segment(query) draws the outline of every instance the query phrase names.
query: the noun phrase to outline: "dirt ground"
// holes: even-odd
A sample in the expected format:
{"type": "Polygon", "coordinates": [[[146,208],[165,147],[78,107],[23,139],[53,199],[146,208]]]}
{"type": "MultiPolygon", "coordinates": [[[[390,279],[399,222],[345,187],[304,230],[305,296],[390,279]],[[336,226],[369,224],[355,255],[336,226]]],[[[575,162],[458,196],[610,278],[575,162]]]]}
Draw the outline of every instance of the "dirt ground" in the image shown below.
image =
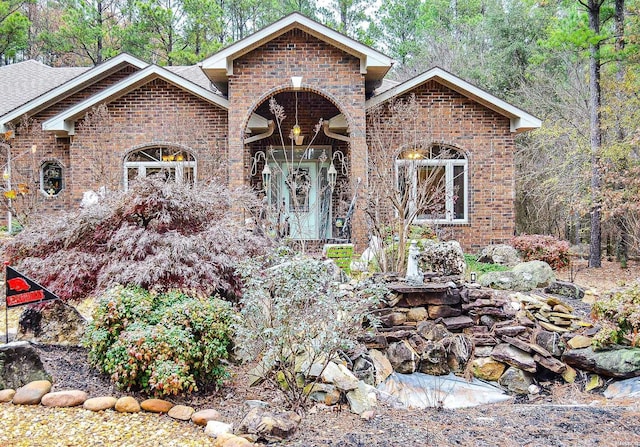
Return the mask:
{"type": "MultiPolygon", "coordinates": [[[[608,400],[602,396],[602,389],[591,392],[582,391],[586,377],[579,377],[575,385],[551,381],[539,383],[542,391],[535,399],[523,398],[506,403],[459,410],[430,409],[417,411],[399,410],[380,405],[372,419],[366,421],[348,411],[348,407],[327,407],[321,404],[311,408],[294,437],[279,445],[302,447],[336,446],[347,447],[451,446],[602,446],[623,447],[640,445],[640,399],[608,400]]],[[[83,424],[83,436],[86,442],[78,443],[66,435],[64,429],[54,437],[50,436],[52,428],[37,421],[49,421],[53,426],[86,417],[87,411],[81,409],[55,410],[37,406],[16,408],[9,404],[0,404],[0,446],[93,445],[181,445],[179,439],[188,431],[190,445],[211,445],[213,441],[188,423],[178,424],[166,416],[152,419],[138,418],[132,433],[127,432],[127,442],[100,438],[100,422],[83,424]],[[162,440],[150,444],[149,430],[163,432],[162,440]],[[24,427],[15,421],[35,421],[25,434],[24,427]]],[[[88,365],[85,350],[81,348],[39,346],[39,350],[46,368],[53,377],[55,390],[78,388],[87,391],[91,396],[132,394],[142,400],[146,396],[118,391],[107,378],[88,365]]],[[[221,412],[224,420],[237,426],[248,409],[245,400],[260,399],[268,402],[276,409],[283,408],[277,394],[267,389],[246,387],[246,367],[232,366],[230,381],[220,390],[202,390],[190,397],[170,399],[175,403],[188,404],[197,409],[214,408],[221,412]]],[[[604,261],[602,269],[586,269],[581,261],[574,263],[574,282],[600,292],[640,279],[640,263],[634,262],[624,271],[615,263],[604,261]]],[[[121,416],[107,410],[101,417],[104,422],[121,416]]],[[[558,273],[558,279],[569,280],[572,273],[567,269],[558,273]]]]}

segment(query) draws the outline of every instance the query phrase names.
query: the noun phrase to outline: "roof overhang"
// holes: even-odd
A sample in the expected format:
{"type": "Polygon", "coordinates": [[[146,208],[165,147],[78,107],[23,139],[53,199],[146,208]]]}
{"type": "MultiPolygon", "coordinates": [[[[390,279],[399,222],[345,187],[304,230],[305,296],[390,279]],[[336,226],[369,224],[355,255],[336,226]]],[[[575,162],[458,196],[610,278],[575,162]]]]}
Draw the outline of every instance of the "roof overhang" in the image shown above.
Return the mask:
{"type": "Polygon", "coordinates": [[[111,102],[144,85],[155,79],[162,79],[206,101],[222,108],[228,111],[228,100],[161,67],[155,65],[151,65],[146,68],[129,76],[121,81],[73,106],[46,121],[42,125],[43,130],[50,131],[62,136],[75,134],[75,121],[86,114],[88,110],[100,104],[111,102]]]}
{"type": "Polygon", "coordinates": [[[128,54],[123,53],[104,62],[40,96],[11,111],[0,118],[0,132],[4,132],[7,130],[6,125],[20,118],[25,115],[33,115],[89,86],[103,79],[129,65],[141,69],[148,66],[148,64],[128,54]]]}
{"type": "Polygon", "coordinates": [[[366,101],[366,108],[371,109],[395,97],[402,95],[431,80],[433,80],[461,94],[510,119],[510,127],[512,132],[518,133],[539,128],[542,124],[541,120],[530,114],[508,103],[473,85],[440,68],[435,67],[422,74],[381,93],[382,94],[373,97],[366,101]]]}
{"type": "Polygon", "coordinates": [[[223,92],[228,81],[228,76],[233,75],[233,61],[279,36],[295,28],[299,29],[360,59],[360,71],[365,77],[366,81],[372,82],[381,80],[389,70],[393,63],[392,59],[376,50],[327,27],[298,13],[293,13],[247,37],[229,46],[201,62],[202,69],[215,85],[223,92]]]}

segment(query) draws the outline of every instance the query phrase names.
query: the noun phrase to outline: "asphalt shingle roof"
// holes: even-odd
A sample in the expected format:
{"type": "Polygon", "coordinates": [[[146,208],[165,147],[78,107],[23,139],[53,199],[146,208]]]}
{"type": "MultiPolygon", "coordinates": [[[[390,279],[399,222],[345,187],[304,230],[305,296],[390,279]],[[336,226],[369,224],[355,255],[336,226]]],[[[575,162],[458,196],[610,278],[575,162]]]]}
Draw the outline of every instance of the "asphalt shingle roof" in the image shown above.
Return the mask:
{"type": "Polygon", "coordinates": [[[5,114],[53,89],[90,69],[92,67],[69,67],[57,68],[51,67],[34,60],[29,60],[22,62],[0,67],[0,116],[5,114]]]}

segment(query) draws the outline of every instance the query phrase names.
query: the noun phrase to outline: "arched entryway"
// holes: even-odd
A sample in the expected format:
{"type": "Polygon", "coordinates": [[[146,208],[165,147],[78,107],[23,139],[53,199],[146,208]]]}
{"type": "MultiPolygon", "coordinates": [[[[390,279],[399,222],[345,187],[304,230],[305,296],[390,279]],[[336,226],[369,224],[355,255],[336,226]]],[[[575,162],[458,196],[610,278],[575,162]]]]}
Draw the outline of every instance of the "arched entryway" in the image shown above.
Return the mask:
{"type": "Polygon", "coordinates": [[[349,182],[349,139],[347,121],[339,108],[331,101],[317,92],[291,89],[275,93],[267,97],[255,108],[246,128],[245,151],[250,157],[250,184],[263,195],[268,210],[270,231],[279,236],[305,240],[331,240],[348,238],[344,231],[344,221],[347,216],[351,199],[351,188],[349,182]]]}

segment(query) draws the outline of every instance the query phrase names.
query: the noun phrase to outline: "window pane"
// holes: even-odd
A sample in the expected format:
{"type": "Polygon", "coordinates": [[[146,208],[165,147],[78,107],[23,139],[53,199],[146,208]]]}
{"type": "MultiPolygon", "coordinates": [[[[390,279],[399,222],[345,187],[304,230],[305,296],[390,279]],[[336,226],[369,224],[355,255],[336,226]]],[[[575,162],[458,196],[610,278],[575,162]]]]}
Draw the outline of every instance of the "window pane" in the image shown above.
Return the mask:
{"type": "Polygon", "coordinates": [[[446,219],[445,201],[446,197],[445,190],[445,166],[421,166],[417,168],[416,205],[419,211],[418,218],[423,219],[446,219]]]}
{"type": "Polygon", "coordinates": [[[464,166],[453,166],[454,179],[453,183],[454,185],[453,198],[454,202],[453,206],[454,212],[454,219],[465,219],[465,189],[464,166]]]}
{"type": "Polygon", "coordinates": [[[309,172],[309,168],[298,168],[290,175],[287,181],[289,188],[289,211],[305,212],[309,212],[309,192],[311,188],[311,178],[309,172]]]}
{"type": "Polygon", "coordinates": [[[41,188],[47,195],[54,196],[61,192],[63,185],[63,169],[61,163],[55,162],[45,162],[41,167],[41,188]]]}

